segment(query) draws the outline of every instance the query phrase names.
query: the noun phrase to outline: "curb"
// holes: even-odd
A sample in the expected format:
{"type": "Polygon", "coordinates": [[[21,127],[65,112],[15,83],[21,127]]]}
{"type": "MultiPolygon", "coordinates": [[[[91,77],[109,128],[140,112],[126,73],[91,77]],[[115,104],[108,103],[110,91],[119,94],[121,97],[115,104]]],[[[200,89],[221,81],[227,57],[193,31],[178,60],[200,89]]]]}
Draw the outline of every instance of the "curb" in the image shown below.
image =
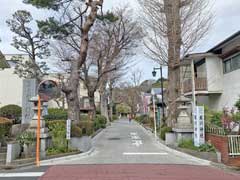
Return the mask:
{"type": "Polygon", "coordinates": [[[166,148],[166,150],[170,152],[170,153],[174,153],[175,155],[179,157],[183,157],[188,159],[193,162],[199,164],[197,165],[205,166],[209,166],[213,163],[210,161],[206,160],[190,155],[176,150],[169,147],[162,143],[161,142],[161,141],[158,136],[156,140],[152,132],[144,127],[138,123],[136,124],[139,124],[144,131],[152,137],[153,137],[154,141],[156,141],[158,146],[161,147],[159,146],[166,148]]]}
{"type": "Polygon", "coordinates": [[[46,160],[40,161],[40,166],[44,166],[53,165],[62,164],[67,161],[76,160],[77,158],[81,158],[89,156],[96,150],[92,147],[90,150],[84,153],[79,154],[75,155],[68,156],[57,158],[46,160]]]}

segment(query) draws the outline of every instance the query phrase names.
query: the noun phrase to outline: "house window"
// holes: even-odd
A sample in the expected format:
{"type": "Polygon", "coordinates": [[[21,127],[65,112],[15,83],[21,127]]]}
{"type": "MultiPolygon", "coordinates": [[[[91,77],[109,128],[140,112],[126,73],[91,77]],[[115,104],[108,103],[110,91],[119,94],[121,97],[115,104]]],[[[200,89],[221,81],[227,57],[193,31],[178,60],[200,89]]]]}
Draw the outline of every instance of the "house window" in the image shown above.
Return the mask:
{"type": "Polygon", "coordinates": [[[228,73],[238,69],[240,69],[240,54],[237,55],[232,57],[228,59],[223,62],[224,73],[228,73]]]}
{"type": "Polygon", "coordinates": [[[240,68],[240,55],[238,55],[232,58],[232,70],[236,70],[240,68]]]}
{"type": "Polygon", "coordinates": [[[227,73],[231,71],[231,59],[227,60],[224,62],[224,73],[227,73]]]}

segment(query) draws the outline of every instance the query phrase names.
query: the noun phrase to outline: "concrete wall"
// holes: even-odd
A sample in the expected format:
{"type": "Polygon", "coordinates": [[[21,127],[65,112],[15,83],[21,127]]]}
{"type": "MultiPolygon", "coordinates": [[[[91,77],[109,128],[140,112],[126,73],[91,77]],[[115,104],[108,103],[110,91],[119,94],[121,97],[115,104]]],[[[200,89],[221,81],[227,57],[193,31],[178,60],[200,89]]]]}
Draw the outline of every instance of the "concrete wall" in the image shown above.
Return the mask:
{"type": "Polygon", "coordinates": [[[206,63],[207,77],[208,91],[209,93],[222,92],[223,90],[223,73],[222,60],[220,58],[211,56],[206,58],[206,63]]]}

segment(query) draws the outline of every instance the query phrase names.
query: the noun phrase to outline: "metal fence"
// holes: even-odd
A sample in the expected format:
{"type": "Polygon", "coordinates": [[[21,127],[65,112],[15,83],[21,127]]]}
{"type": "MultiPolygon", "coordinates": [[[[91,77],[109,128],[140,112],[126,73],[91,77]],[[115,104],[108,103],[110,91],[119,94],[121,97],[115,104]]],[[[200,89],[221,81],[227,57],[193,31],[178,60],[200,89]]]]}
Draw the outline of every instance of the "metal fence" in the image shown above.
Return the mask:
{"type": "Polygon", "coordinates": [[[223,128],[219,127],[210,126],[206,125],[205,128],[206,133],[208,133],[212,134],[225,136],[226,134],[225,130],[223,128]]]}
{"type": "Polygon", "coordinates": [[[228,139],[229,153],[230,156],[240,156],[240,135],[228,135],[228,139]]]}

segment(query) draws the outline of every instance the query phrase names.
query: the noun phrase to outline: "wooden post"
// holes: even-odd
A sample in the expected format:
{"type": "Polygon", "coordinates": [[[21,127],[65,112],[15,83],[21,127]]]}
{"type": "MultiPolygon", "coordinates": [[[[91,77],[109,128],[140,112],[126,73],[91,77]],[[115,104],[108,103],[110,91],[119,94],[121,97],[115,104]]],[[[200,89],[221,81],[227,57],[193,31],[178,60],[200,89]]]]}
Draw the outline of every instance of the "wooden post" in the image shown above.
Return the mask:
{"type": "Polygon", "coordinates": [[[196,105],[196,101],[195,90],[195,79],[194,64],[194,60],[191,60],[191,69],[192,83],[192,102],[193,100],[192,105],[192,114],[194,120],[194,113],[196,105]]]}

